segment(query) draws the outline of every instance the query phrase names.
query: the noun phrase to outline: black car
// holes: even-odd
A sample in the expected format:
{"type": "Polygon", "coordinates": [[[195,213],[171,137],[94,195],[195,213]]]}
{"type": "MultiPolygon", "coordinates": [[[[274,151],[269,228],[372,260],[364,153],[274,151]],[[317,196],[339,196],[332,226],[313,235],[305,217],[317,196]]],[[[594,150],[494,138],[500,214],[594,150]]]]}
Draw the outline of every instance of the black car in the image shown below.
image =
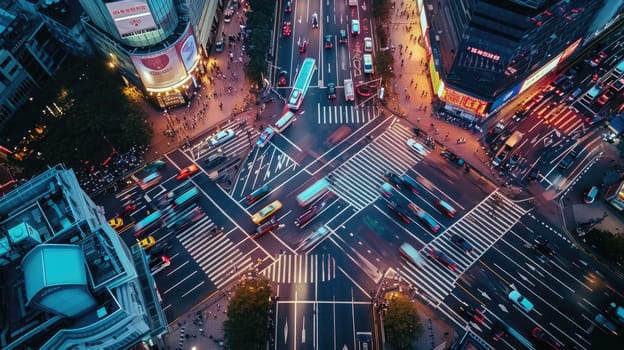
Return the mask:
{"type": "Polygon", "coordinates": [[[396,188],[400,191],[403,184],[403,182],[399,176],[394,173],[390,171],[386,171],[384,174],[384,178],[388,181],[396,188]]]}
{"type": "Polygon", "coordinates": [[[295,226],[300,227],[304,225],[315,217],[318,213],[320,209],[320,206],[316,205],[310,208],[301,214],[295,221],[295,226]]]}
{"type": "Polygon", "coordinates": [[[393,201],[389,201],[387,205],[388,208],[392,210],[406,223],[410,223],[410,220],[408,216],[407,217],[407,212],[404,207],[400,206],[400,205],[393,201]]]}
{"type": "Polygon", "coordinates": [[[335,85],[334,83],[329,83],[327,86],[328,98],[330,99],[334,99],[336,98],[336,94],[335,85]]]}
{"type": "Polygon", "coordinates": [[[440,154],[445,158],[446,158],[451,161],[456,161],[458,158],[458,156],[451,152],[447,150],[442,150],[440,154]]]}
{"type": "Polygon", "coordinates": [[[455,245],[467,253],[471,253],[473,250],[473,246],[461,236],[454,234],[453,234],[450,239],[455,245]]]}
{"type": "Polygon", "coordinates": [[[548,257],[552,257],[556,255],[555,248],[553,244],[547,239],[546,239],[541,236],[537,236],[534,241],[535,243],[535,249],[539,251],[539,252],[548,257]]]}
{"type": "Polygon", "coordinates": [[[573,150],[567,154],[561,161],[558,165],[560,168],[565,169],[569,168],[574,162],[578,154],[576,150],[573,150]]]}

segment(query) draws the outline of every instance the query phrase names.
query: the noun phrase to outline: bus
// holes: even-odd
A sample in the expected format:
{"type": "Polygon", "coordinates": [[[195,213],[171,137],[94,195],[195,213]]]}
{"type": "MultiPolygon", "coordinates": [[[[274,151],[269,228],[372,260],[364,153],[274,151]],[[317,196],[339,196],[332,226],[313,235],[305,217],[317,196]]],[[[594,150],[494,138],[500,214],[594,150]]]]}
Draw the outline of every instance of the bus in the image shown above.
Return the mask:
{"type": "Polygon", "coordinates": [[[330,190],[330,182],[326,178],[322,178],[307,188],[298,195],[297,195],[296,199],[299,205],[302,207],[306,206],[311,203],[318,199],[330,190]]]}
{"type": "Polygon", "coordinates": [[[279,133],[283,132],[295,119],[295,116],[293,112],[289,111],[287,111],[275,124],[275,130],[279,133]]]}
{"type": "Polygon", "coordinates": [[[199,190],[195,187],[190,188],[190,189],[183,193],[174,200],[173,209],[182,208],[194,202],[194,200],[199,194],[199,190]]]}
{"type": "Polygon", "coordinates": [[[301,106],[304,97],[307,92],[310,83],[314,72],[316,68],[315,61],[317,61],[313,58],[309,57],[304,60],[304,61],[298,74],[294,84],[293,89],[290,96],[288,100],[288,107],[293,110],[298,110],[301,106]]]}
{"type": "Polygon", "coordinates": [[[148,230],[152,228],[160,223],[161,216],[162,214],[160,210],[156,210],[143,219],[138,222],[138,223],[134,225],[134,237],[138,237],[148,230]]]}

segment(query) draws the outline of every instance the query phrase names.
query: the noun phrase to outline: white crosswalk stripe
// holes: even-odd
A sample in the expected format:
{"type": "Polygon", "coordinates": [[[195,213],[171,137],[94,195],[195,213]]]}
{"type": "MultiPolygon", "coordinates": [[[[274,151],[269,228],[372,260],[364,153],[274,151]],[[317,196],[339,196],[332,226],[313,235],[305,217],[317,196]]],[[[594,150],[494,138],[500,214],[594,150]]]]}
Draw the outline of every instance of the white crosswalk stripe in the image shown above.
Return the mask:
{"type": "Polygon", "coordinates": [[[234,120],[231,120],[225,125],[221,127],[221,130],[232,129],[235,131],[236,136],[231,140],[217,147],[210,147],[207,142],[203,140],[189,149],[185,151],[193,160],[197,160],[210,154],[222,151],[226,156],[241,154],[241,158],[250,151],[250,142],[253,147],[260,134],[258,130],[251,125],[242,126],[234,120]]]}
{"type": "Polygon", "coordinates": [[[432,259],[427,259],[427,265],[422,269],[406,263],[401,266],[401,275],[414,286],[418,288],[419,293],[438,306],[452,290],[458,277],[469,268],[493,245],[516,224],[527,211],[499,193],[494,192],[423,248],[420,252],[423,257],[428,256],[429,249],[434,248],[443,252],[458,265],[454,272],[432,259]],[[451,242],[450,237],[456,234],[470,242],[474,250],[468,254],[462,251],[451,242]]]}
{"type": "Polygon", "coordinates": [[[365,147],[347,161],[343,163],[331,173],[332,177],[332,191],[347,201],[359,210],[367,206],[379,196],[378,188],[383,181],[382,176],[385,171],[391,171],[397,174],[402,174],[423,158],[422,155],[408,148],[406,144],[407,139],[413,136],[410,130],[399,123],[395,123],[365,147]]]}
{"type": "Polygon", "coordinates": [[[363,124],[377,117],[377,109],[373,106],[362,106],[360,107],[352,105],[344,105],[322,106],[319,102],[317,105],[318,116],[317,121],[320,124],[363,124]]]}
{"type": "Polygon", "coordinates": [[[193,225],[182,231],[176,235],[179,241],[208,277],[219,289],[224,286],[237,276],[236,271],[244,271],[253,268],[253,263],[249,256],[245,256],[224,233],[219,234],[213,237],[210,232],[216,226],[206,215],[193,225]]]}
{"type": "Polygon", "coordinates": [[[327,254],[313,254],[309,255],[279,255],[274,262],[265,269],[259,272],[268,279],[276,283],[315,283],[328,281],[336,278],[336,264],[334,258],[327,254]]]}

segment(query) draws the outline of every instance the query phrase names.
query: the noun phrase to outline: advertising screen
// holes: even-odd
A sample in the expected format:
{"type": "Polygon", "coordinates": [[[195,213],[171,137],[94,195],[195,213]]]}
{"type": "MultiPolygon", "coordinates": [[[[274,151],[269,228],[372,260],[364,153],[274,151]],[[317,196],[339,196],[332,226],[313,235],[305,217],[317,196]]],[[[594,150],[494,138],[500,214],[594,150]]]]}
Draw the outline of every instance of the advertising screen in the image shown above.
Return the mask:
{"type": "Polygon", "coordinates": [[[505,103],[514,97],[519,93],[520,89],[522,86],[522,82],[516,85],[516,86],[502,94],[494,101],[490,107],[490,112],[494,111],[503,104],[505,103]]]}
{"type": "Polygon", "coordinates": [[[559,60],[561,55],[557,55],[557,56],[547,63],[541,68],[526,79],[524,81],[520,89],[519,93],[521,93],[539,81],[543,77],[557,67],[559,60]]]}
{"type": "Polygon", "coordinates": [[[121,0],[123,1],[107,2],[106,6],[113,20],[118,31],[121,36],[145,30],[158,28],[157,27],[146,0],[121,0]]]}
{"type": "Polygon", "coordinates": [[[442,98],[445,102],[458,106],[466,110],[470,111],[479,116],[483,116],[488,103],[487,102],[467,95],[447,87],[444,91],[442,98]]]}
{"type": "Polygon", "coordinates": [[[195,39],[190,26],[189,27],[186,34],[176,45],[178,51],[186,70],[189,71],[197,61],[199,54],[195,39]]]}
{"type": "Polygon", "coordinates": [[[187,75],[184,66],[179,57],[176,45],[156,54],[137,56],[131,56],[134,65],[141,78],[142,81],[146,88],[164,88],[174,84],[184,79],[187,75]]]}

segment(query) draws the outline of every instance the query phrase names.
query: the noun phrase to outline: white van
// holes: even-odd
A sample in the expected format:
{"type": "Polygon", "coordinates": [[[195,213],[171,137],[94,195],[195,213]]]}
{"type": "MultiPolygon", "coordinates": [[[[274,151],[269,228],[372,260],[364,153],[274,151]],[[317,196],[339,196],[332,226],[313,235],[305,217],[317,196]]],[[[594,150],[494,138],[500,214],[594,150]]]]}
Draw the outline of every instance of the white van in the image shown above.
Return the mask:
{"type": "Polygon", "coordinates": [[[363,69],[364,73],[371,74],[373,73],[373,64],[372,55],[370,54],[365,54],[361,57],[363,57],[363,69]]]}

